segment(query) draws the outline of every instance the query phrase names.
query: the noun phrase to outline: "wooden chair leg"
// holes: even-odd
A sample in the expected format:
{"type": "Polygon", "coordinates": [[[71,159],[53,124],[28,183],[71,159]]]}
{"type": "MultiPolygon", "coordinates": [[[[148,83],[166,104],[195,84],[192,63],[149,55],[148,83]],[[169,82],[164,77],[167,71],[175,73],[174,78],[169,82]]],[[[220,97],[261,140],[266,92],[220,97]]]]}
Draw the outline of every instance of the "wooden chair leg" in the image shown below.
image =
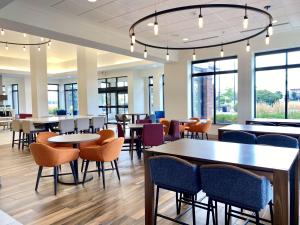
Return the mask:
{"type": "Polygon", "coordinates": [[[105,173],[104,162],[101,162],[101,169],[102,175],[103,187],[105,190],[105,173]]]}
{"type": "Polygon", "coordinates": [[[159,195],[159,188],[157,185],[156,197],[155,210],[154,221],[154,225],[158,224],[157,223],[157,215],[158,209],[159,195]]]}
{"type": "Polygon", "coordinates": [[[37,191],[39,184],[40,178],[42,174],[43,167],[41,166],[39,166],[37,177],[35,188],[35,191],[37,191]]]}
{"type": "Polygon", "coordinates": [[[86,176],[88,170],[89,162],[91,161],[87,160],[86,159],[84,172],[82,184],[83,186],[85,182],[86,176]]]}
{"type": "Polygon", "coordinates": [[[54,194],[56,195],[57,194],[57,190],[58,176],[58,168],[56,165],[54,168],[54,194]]]}
{"type": "Polygon", "coordinates": [[[117,160],[114,160],[114,162],[117,174],[119,180],[120,182],[120,176],[118,167],[117,162],[117,160]]]}
{"type": "Polygon", "coordinates": [[[12,148],[14,148],[15,140],[15,131],[13,131],[12,136],[12,148]]]}
{"type": "Polygon", "coordinates": [[[76,175],[74,166],[72,161],[70,162],[69,162],[73,176],[75,184],[77,185],[78,183],[76,175]]]}
{"type": "Polygon", "coordinates": [[[23,132],[19,131],[19,136],[18,145],[18,149],[20,149],[21,145],[22,137],[22,133],[23,132]]]}
{"type": "Polygon", "coordinates": [[[24,132],[23,134],[22,137],[23,135],[22,142],[22,150],[24,150],[24,147],[26,139],[26,134],[24,132]]]}

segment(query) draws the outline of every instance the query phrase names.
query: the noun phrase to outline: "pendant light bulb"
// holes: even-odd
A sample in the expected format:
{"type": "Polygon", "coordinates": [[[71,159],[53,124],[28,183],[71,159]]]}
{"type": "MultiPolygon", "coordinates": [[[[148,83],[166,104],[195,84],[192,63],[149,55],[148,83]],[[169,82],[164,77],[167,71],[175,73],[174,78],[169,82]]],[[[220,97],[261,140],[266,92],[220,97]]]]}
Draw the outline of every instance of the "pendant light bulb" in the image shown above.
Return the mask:
{"type": "Polygon", "coordinates": [[[130,48],[131,53],[135,52],[134,51],[134,46],[132,42],[130,48]]]}
{"type": "Polygon", "coordinates": [[[44,38],[43,37],[39,38],[42,40],[40,41],[44,41],[44,38]]]}
{"type": "Polygon", "coordinates": [[[6,43],[5,49],[8,50],[8,44],[6,43]]]}
{"type": "Polygon", "coordinates": [[[193,61],[197,60],[196,59],[196,53],[194,49],[192,57],[193,61]]]}
{"type": "Polygon", "coordinates": [[[23,49],[24,53],[26,50],[26,46],[24,44],[23,49]]]}
{"type": "Polygon", "coordinates": [[[220,55],[223,59],[224,56],[224,53],[223,46],[221,48],[220,55]]]}
{"type": "Polygon", "coordinates": [[[49,50],[51,46],[50,41],[47,46],[47,47],[49,50]]]}
{"type": "Polygon", "coordinates": [[[135,44],[136,38],[135,37],[135,33],[133,31],[131,38],[132,43],[135,44]]]}
{"type": "Polygon", "coordinates": [[[271,37],[273,34],[273,28],[272,23],[271,23],[268,28],[268,32],[271,37]]]}
{"type": "Polygon", "coordinates": [[[27,34],[25,33],[22,34],[24,35],[22,36],[27,37],[27,34]]]}
{"type": "Polygon", "coordinates": [[[145,60],[147,57],[147,50],[145,45],[144,56],[145,60]]]}
{"type": "MultiPolygon", "coordinates": [[[[157,16],[155,15],[154,29],[154,35],[156,35],[157,37],[159,29],[158,27],[157,16]]],[[[156,11],[155,12],[156,14],[156,11]]]]}
{"type": "Polygon", "coordinates": [[[170,60],[170,56],[167,48],[166,61],[169,61],[170,60]]]}
{"type": "Polygon", "coordinates": [[[268,45],[269,45],[270,41],[270,37],[268,32],[265,39],[265,44],[268,45]]]}
{"type": "Polygon", "coordinates": [[[50,40],[48,44],[50,47],[52,45],[52,41],[50,40]]]}
{"type": "Polygon", "coordinates": [[[249,52],[250,52],[250,47],[251,49],[249,41],[249,39],[246,46],[246,51],[249,52]]]}
{"type": "Polygon", "coordinates": [[[3,28],[1,28],[1,35],[4,36],[5,32],[3,28]]]}
{"type": "Polygon", "coordinates": [[[41,47],[39,45],[38,47],[38,51],[41,51],[41,47]]]}
{"type": "Polygon", "coordinates": [[[203,17],[201,13],[201,7],[200,9],[200,13],[198,19],[198,26],[199,28],[203,28],[203,17]]]}
{"type": "Polygon", "coordinates": [[[245,6],[245,13],[243,23],[243,28],[246,29],[248,28],[248,23],[247,8],[247,3],[245,6]]]}

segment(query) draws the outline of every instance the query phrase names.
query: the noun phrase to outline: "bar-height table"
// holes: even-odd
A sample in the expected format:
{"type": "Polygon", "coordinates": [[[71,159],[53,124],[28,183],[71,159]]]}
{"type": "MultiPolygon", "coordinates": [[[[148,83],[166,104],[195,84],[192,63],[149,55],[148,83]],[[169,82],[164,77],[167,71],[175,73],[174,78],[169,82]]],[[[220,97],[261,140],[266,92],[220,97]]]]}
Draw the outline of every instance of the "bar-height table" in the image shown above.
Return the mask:
{"type": "Polygon", "coordinates": [[[145,224],[150,225],[154,224],[154,185],[151,180],[149,166],[149,158],[158,155],[172,155],[189,161],[198,165],[209,164],[228,164],[233,165],[250,170],[258,174],[262,174],[272,179],[273,183],[274,221],[274,225],[298,225],[299,208],[298,185],[298,149],[277,147],[260,145],[253,145],[212,141],[188,139],[182,139],[177,141],[168,143],[160,146],[145,150],[144,154],[145,170],[145,224]]]}

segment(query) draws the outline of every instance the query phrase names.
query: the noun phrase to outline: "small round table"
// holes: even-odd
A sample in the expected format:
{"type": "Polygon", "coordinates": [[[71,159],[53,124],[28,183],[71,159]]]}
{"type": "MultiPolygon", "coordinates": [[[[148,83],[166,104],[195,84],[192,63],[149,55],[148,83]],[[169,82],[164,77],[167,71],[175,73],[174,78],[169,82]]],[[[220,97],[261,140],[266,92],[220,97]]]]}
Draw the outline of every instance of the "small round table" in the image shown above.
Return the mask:
{"type": "MultiPolygon", "coordinates": [[[[100,135],[96,134],[72,134],[68,135],[61,135],[52,137],[47,140],[52,143],[63,144],[73,144],[73,148],[78,148],[80,143],[92,141],[100,139],[100,135]]],[[[75,184],[73,176],[69,175],[65,175],[67,176],[60,176],[58,182],[59,182],[63,184],[73,185],[75,184]]],[[[74,167],[77,178],[79,184],[82,183],[83,178],[82,174],[78,172],[78,160],[74,160],[74,167]]],[[[87,174],[85,181],[85,182],[89,181],[93,179],[93,175],[87,174]]]]}

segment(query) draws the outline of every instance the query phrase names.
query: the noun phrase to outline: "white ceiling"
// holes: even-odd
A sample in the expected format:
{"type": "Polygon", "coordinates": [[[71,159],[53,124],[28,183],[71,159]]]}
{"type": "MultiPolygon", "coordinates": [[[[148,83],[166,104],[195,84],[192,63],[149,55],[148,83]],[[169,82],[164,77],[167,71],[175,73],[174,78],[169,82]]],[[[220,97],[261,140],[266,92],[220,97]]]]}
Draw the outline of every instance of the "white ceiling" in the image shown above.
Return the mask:
{"type": "MultiPolygon", "coordinates": [[[[95,3],[91,3],[86,0],[20,0],[33,6],[72,17],[76,17],[103,28],[104,27],[115,30],[124,34],[128,35],[129,27],[137,20],[146,15],[153,13],[155,9],[159,10],[187,5],[210,3],[223,3],[246,4],[263,9],[265,5],[271,5],[270,12],[277,21],[275,32],[285,31],[300,28],[300,0],[294,0],[222,0],[167,0],[163,1],[155,0],[99,0],[95,3]]],[[[158,17],[160,31],[160,35],[156,38],[153,34],[153,28],[147,26],[148,21],[140,25],[135,31],[137,38],[154,44],[183,46],[202,45],[224,42],[240,38],[254,32],[242,32],[242,19],[245,13],[241,10],[222,9],[212,10],[205,9],[202,13],[204,17],[204,28],[200,30],[197,27],[198,10],[191,10],[158,17]],[[183,43],[182,38],[188,38],[192,43],[183,43]],[[214,36],[218,36],[211,39],[206,39],[214,36]]],[[[268,24],[268,21],[263,17],[249,12],[249,29],[254,29],[268,24]]]]}

